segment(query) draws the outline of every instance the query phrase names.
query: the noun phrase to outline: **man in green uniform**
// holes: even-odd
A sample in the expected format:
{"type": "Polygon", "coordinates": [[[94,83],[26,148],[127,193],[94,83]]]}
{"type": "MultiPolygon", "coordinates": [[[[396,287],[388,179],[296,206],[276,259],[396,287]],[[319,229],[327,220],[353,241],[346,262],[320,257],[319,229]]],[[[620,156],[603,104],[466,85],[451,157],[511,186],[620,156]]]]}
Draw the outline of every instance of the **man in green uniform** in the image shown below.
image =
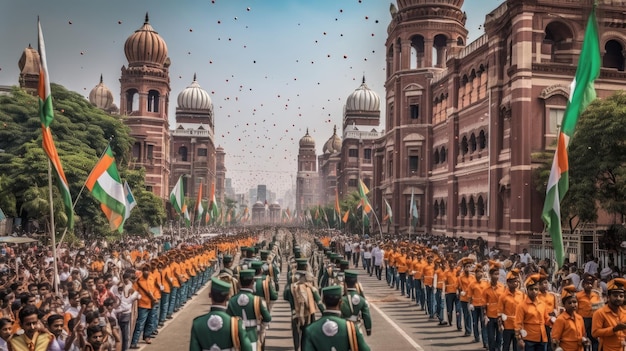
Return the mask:
{"type": "Polygon", "coordinates": [[[278,300],[278,294],[275,289],[273,283],[269,277],[263,274],[263,262],[257,260],[251,262],[251,266],[255,271],[254,281],[253,288],[253,294],[262,297],[266,302],[269,307],[270,312],[274,301],[278,300]]]}
{"type": "Polygon", "coordinates": [[[370,351],[369,347],[365,342],[361,333],[353,322],[341,318],[341,312],[340,307],[342,300],[341,286],[331,286],[322,289],[323,298],[326,309],[321,318],[317,321],[309,325],[304,331],[302,341],[302,350],[311,351],[331,350],[370,351]]]}
{"type": "Polygon", "coordinates": [[[252,292],[252,286],[254,282],[255,270],[248,269],[240,271],[240,280],[241,288],[238,294],[230,298],[227,311],[231,315],[236,316],[241,318],[251,343],[254,350],[263,350],[264,336],[257,333],[261,328],[261,322],[264,326],[271,321],[271,316],[265,301],[260,296],[255,296],[252,292]]]}
{"type": "Polygon", "coordinates": [[[231,284],[231,296],[238,293],[239,286],[238,281],[235,277],[234,271],[232,270],[233,258],[231,255],[224,255],[223,260],[224,268],[222,268],[218,274],[218,278],[230,284],[231,284]]]}
{"type": "Polygon", "coordinates": [[[209,313],[195,318],[192,325],[190,338],[189,351],[218,350],[230,350],[253,351],[250,341],[244,328],[241,319],[229,315],[226,311],[231,285],[215,277],[211,281],[211,286],[210,297],[212,301],[212,305],[209,313]]]}
{"type": "Polygon", "coordinates": [[[369,305],[364,297],[359,292],[357,288],[358,283],[357,278],[358,272],[350,270],[345,270],[345,283],[347,291],[346,295],[342,299],[341,307],[342,317],[355,323],[360,330],[361,324],[362,321],[367,335],[371,336],[371,328],[372,324],[369,309],[369,305]]]}
{"type": "Polygon", "coordinates": [[[324,307],[321,303],[321,299],[318,292],[317,288],[314,287],[313,282],[314,277],[308,273],[308,263],[306,258],[296,258],[297,266],[296,272],[292,272],[294,281],[286,286],[282,297],[289,302],[292,313],[292,334],[295,351],[299,349],[301,341],[301,335],[305,327],[315,321],[315,314],[317,310],[324,311],[324,307]]]}
{"type": "Polygon", "coordinates": [[[277,265],[273,260],[273,258],[270,254],[271,252],[267,250],[260,250],[260,259],[264,264],[264,270],[269,277],[271,278],[274,283],[275,288],[278,293],[279,290],[279,283],[280,271],[277,265]]]}

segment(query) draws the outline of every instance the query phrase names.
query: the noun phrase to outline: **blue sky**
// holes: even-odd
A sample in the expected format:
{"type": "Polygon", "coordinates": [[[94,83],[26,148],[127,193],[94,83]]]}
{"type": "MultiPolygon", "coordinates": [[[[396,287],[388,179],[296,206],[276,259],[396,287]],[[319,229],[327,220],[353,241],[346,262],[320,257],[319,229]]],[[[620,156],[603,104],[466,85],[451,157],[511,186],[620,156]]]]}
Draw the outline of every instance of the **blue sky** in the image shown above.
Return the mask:
{"type": "MultiPolygon", "coordinates": [[[[122,48],[126,39],[143,24],[145,13],[149,12],[151,26],[166,40],[171,61],[170,74],[171,81],[170,124],[174,123],[176,98],[197,73],[199,84],[208,91],[214,104],[216,144],[225,147],[227,174],[238,192],[263,183],[280,196],[295,179],[298,142],[308,128],[320,153],[324,143],[332,135],[333,125],[341,126],[344,100],[359,86],[363,74],[369,87],[384,97],[386,28],[390,20],[389,1],[379,0],[203,0],[166,1],[128,0],[3,0],[0,5],[0,85],[16,85],[19,73],[17,62],[24,48],[30,43],[36,48],[36,19],[40,16],[45,38],[50,80],[87,96],[103,73],[104,83],[113,91],[115,103],[119,105],[119,80],[121,66],[128,64],[122,48]]],[[[496,8],[504,0],[466,0],[463,9],[468,14],[469,43],[483,33],[479,29],[487,12],[496,8]]]]}

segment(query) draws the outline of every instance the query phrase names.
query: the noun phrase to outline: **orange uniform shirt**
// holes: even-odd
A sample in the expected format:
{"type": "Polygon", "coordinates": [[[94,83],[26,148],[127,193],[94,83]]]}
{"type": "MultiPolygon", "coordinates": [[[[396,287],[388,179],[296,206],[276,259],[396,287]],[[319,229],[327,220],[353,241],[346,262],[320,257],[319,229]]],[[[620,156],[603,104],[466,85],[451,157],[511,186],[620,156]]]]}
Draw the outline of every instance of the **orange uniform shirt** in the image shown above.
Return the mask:
{"type": "Polygon", "coordinates": [[[408,271],[407,260],[406,256],[403,254],[397,254],[395,258],[395,263],[398,270],[398,273],[405,273],[408,271]]]}
{"type": "Polygon", "coordinates": [[[484,289],[483,293],[485,301],[486,307],[486,316],[490,318],[498,318],[498,302],[501,296],[506,290],[505,286],[501,283],[497,282],[495,286],[490,285],[484,289]]]}
{"type": "Polygon", "coordinates": [[[521,304],[525,296],[521,291],[517,290],[512,294],[509,289],[505,289],[505,291],[499,297],[497,310],[498,316],[502,316],[504,329],[508,329],[513,330],[515,327],[515,321],[516,311],[517,305],[521,304]],[[505,319],[504,315],[506,315],[506,321],[505,319]]]}
{"type": "Polygon", "coordinates": [[[515,318],[515,331],[518,332],[523,329],[527,331],[527,335],[522,339],[535,342],[547,342],[548,340],[545,325],[550,325],[550,318],[545,304],[537,298],[533,301],[527,296],[525,296],[524,300],[519,304],[517,306],[515,318]]]}
{"type": "Polygon", "coordinates": [[[426,263],[422,260],[415,259],[413,263],[412,270],[415,271],[413,278],[419,280],[423,279],[423,272],[425,264],[426,263]]]}
{"type": "Polygon", "coordinates": [[[447,274],[443,269],[439,268],[435,270],[435,275],[437,275],[437,284],[436,289],[444,290],[444,285],[446,280],[447,274]]]}
{"type": "Polygon", "coordinates": [[[469,289],[472,283],[476,282],[476,279],[474,275],[467,275],[463,272],[462,272],[459,278],[459,289],[461,290],[460,299],[461,302],[469,302],[469,289]]]}
{"type": "Polygon", "coordinates": [[[448,294],[457,293],[458,289],[458,278],[456,274],[455,270],[452,270],[448,269],[444,272],[446,272],[445,293],[448,294]]]}
{"type": "Polygon", "coordinates": [[[622,331],[614,332],[613,329],[618,323],[626,323],[626,311],[620,307],[615,313],[610,309],[608,305],[606,305],[594,312],[592,319],[592,336],[599,339],[599,350],[608,351],[622,351],[623,349],[622,343],[626,337],[626,332],[622,331]]]}
{"type": "Polygon", "coordinates": [[[554,312],[555,307],[557,306],[556,295],[550,292],[547,291],[544,293],[539,292],[537,298],[541,301],[546,305],[546,309],[548,313],[549,314],[553,312],[554,312]]]}
{"type": "Polygon", "coordinates": [[[423,270],[423,281],[425,286],[433,287],[434,273],[434,264],[430,263],[426,263],[423,270]]]}
{"type": "Polygon", "coordinates": [[[589,296],[583,291],[579,291],[576,295],[578,302],[578,306],[577,313],[583,318],[591,318],[593,315],[592,304],[602,302],[601,298],[595,291],[591,291],[589,296]]]}
{"type": "Polygon", "coordinates": [[[559,340],[560,347],[565,351],[583,351],[582,341],[582,337],[586,336],[583,318],[577,313],[571,315],[566,312],[562,312],[557,318],[552,328],[551,336],[553,340],[559,340]]]}
{"type": "Polygon", "coordinates": [[[486,306],[486,302],[484,292],[489,287],[490,283],[484,280],[479,281],[481,282],[475,282],[471,284],[468,295],[471,303],[476,307],[481,307],[486,306]]]}

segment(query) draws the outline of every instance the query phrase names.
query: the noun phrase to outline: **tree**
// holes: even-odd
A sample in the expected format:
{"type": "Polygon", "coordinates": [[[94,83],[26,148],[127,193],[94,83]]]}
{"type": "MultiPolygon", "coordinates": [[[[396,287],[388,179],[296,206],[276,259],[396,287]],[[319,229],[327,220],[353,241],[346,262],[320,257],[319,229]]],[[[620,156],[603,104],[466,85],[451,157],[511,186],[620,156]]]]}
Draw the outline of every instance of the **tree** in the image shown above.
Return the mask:
{"type": "MultiPolygon", "coordinates": [[[[580,223],[597,221],[597,209],[602,209],[610,213],[624,216],[626,212],[626,144],[623,139],[626,134],[626,93],[619,92],[605,99],[598,99],[591,104],[583,114],[579,120],[576,131],[569,148],[569,189],[561,206],[562,217],[569,220],[571,230],[580,223]]],[[[534,160],[543,160],[542,166],[535,170],[535,182],[537,189],[545,194],[545,189],[552,160],[547,161],[547,157],[535,154],[534,160]]]]}
{"type": "MultiPolygon", "coordinates": [[[[82,95],[67,90],[62,86],[51,84],[55,119],[51,126],[56,146],[70,186],[70,191],[75,201],[76,233],[102,235],[110,233],[109,226],[97,202],[89,195],[87,190],[80,191],[87,177],[110,141],[120,171],[123,176],[133,174],[126,171],[133,141],[128,127],[124,125],[120,116],[111,115],[93,106],[82,95]]],[[[41,125],[39,117],[37,98],[14,86],[10,94],[0,96],[0,149],[5,150],[0,155],[0,204],[7,214],[21,217],[24,224],[30,220],[49,220],[47,206],[43,207],[41,201],[48,202],[48,163],[47,158],[41,146],[41,125]]],[[[140,211],[136,209],[132,213],[140,212],[148,217],[139,219],[146,226],[162,222],[164,217],[163,204],[161,200],[134,189],[140,211]]],[[[67,221],[62,212],[55,210],[62,208],[55,182],[53,189],[56,225],[58,231],[63,231],[67,221]]],[[[143,182],[135,181],[134,185],[143,187],[143,182]]]]}

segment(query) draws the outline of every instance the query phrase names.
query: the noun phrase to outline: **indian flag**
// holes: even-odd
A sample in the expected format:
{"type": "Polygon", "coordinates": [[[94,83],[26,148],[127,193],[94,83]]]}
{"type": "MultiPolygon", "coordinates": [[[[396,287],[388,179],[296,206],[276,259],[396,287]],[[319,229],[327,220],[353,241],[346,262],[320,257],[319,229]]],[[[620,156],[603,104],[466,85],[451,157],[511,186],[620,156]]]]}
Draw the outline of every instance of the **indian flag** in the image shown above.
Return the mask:
{"type": "Polygon", "coordinates": [[[175,211],[179,214],[183,214],[186,210],[186,206],[184,196],[184,190],[182,180],[182,176],[180,176],[176,184],[172,190],[170,194],[170,201],[175,211]]]}
{"type": "Polygon", "coordinates": [[[91,192],[92,196],[100,202],[101,208],[109,222],[111,230],[117,230],[122,233],[126,212],[126,195],[116,165],[111,148],[107,145],[107,149],[90,174],[86,181],[86,187],[91,192]]]}
{"type": "Polygon", "coordinates": [[[44,40],[41,25],[38,18],[38,49],[40,57],[40,66],[38,92],[39,100],[39,112],[42,128],[42,146],[50,161],[54,169],[57,176],[59,190],[62,198],[68,222],[67,226],[71,229],[74,225],[73,208],[72,200],[68,182],[65,174],[49,127],[54,119],[54,114],[47,65],[44,40]]]}
{"type": "Polygon", "coordinates": [[[201,221],[204,210],[202,203],[202,189],[203,185],[204,184],[200,183],[199,190],[197,196],[195,214],[197,221],[201,221]]]}
{"type": "Polygon", "coordinates": [[[209,209],[212,219],[217,220],[220,214],[217,204],[216,200],[215,191],[215,185],[214,182],[211,186],[210,195],[209,202],[210,200],[209,209]]]}
{"type": "Polygon", "coordinates": [[[363,206],[363,210],[365,213],[369,213],[373,210],[367,198],[367,194],[369,193],[369,189],[367,187],[361,179],[359,179],[358,186],[359,194],[361,199],[361,203],[359,204],[363,206]]]}
{"type": "Polygon", "coordinates": [[[389,223],[392,223],[392,210],[390,205],[386,199],[384,199],[384,200],[386,207],[386,213],[384,217],[383,218],[383,222],[384,222],[389,219],[389,223]]]}
{"type": "Polygon", "coordinates": [[[560,204],[569,187],[569,170],[567,150],[579,117],[586,108],[596,97],[594,82],[599,75],[601,66],[601,59],[597,25],[594,6],[588,20],[584,39],[575,77],[571,84],[569,100],[563,118],[557,144],[546,192],[546,197],[542,213],[542,219],[546,225],[546,230],[550,233],[554,247],[557,264],[562,267],[564,259],[564,252],[561,223],[560,204]]]}

